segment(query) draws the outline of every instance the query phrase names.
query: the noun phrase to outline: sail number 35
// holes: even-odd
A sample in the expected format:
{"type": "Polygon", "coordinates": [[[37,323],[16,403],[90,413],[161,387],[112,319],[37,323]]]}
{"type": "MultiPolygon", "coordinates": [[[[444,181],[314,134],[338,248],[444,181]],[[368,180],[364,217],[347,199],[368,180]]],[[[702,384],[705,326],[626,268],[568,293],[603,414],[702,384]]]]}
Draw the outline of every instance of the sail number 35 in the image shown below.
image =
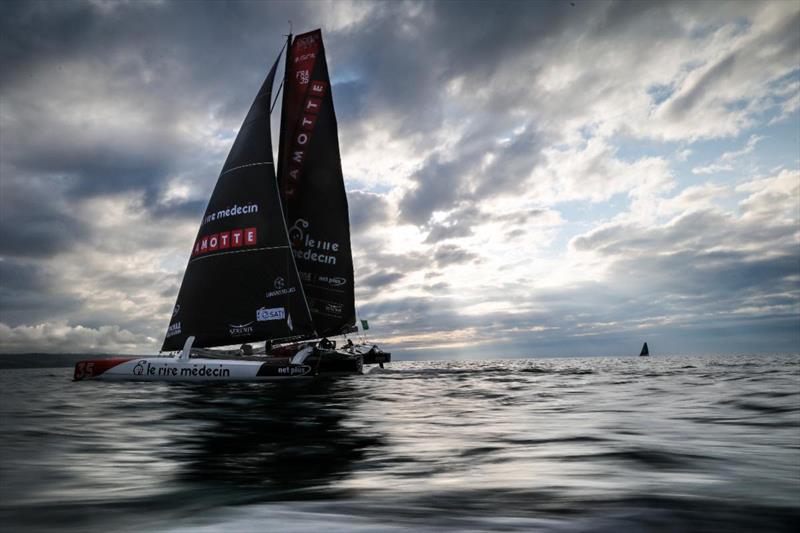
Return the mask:
{"type": "Polygon", "coordinates": [[[80,362],[76,365],[74,375],[74,379],[77,380],[93,377],[94,367],[94,362],[88,361],[90,362],[80,362]]]}

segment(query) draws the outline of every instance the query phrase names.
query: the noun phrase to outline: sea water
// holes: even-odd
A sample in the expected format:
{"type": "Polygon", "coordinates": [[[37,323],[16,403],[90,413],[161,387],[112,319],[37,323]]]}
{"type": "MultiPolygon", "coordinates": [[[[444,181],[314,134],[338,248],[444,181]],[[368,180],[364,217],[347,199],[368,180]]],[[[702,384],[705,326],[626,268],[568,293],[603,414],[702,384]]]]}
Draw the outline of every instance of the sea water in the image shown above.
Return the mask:
{"type": "Polygon", "coordinates": [[[796,531],[800,523],[800,356],[661,357],[562,358],[465,362],[399,362],[361,376],[290,383],[210,384],[72,382],[70,369],[0,370],[0,529],[7,531],[161,531],[165,532],[344,531],[796,531]]]}

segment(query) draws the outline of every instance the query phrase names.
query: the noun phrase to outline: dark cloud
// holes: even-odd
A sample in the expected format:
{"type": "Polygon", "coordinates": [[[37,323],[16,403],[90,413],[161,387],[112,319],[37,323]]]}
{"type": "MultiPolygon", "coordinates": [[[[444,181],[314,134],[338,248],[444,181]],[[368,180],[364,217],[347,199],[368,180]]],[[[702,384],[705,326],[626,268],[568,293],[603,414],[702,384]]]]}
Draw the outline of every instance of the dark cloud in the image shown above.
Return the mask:
{"type": "Polygon", "coordinates": [[[397,272],[381,272],[366,277],[359,280],[359,285],[371,289],[383,288],[396,282],[403,278],[404,274],[397,272]]]}
{"type": "MultiPolygon", "coordinates": [[[[418,226],[427,223],[434,211],[447,211],[466,204],[475,204],[499,195],[512,195],[527,188],[530,174],[541,161],[541,150],[545,146],[539,133],[527,128],[502,144],[498,144],[498,136],[509,132],[479,130],[469,132],[456,147],[447,149],[447,159],[440,153],[434,154],[426,160],[422,167],[412,178],[416,186],[403,197],[400,203],[401,218],[418,226]],[[492,162],[485,167],[482,163],[488,154],[493,156],[492,162]]],[[[462,234],[469,229],[461,229],[462,234]]],[[[473,217],[472,222],[479,221],[473,217]]]]}
{"type": "Polygon", "coordinates": [[[385,223],[390,217],[389,211],[390,207],[388,202],[384,196],[368,192],[360,191],[347,191],[351,229],[355,232],[362,232],[377,224],[385,223]]]}
{"type": "Polygon", "coordinates": [[[21,324],[35,324],[51,320],[57,320],[72,312],[77,311],[81,304],[72,299],[61,297],[55,294],[60,287],[54,286],[55,274],[49,268],[28,260],[5,257],[0,260],[0,322],[13,326],[21,324]]]}
{"type": "Polygon", "coordinates": [[[438,223],[430,224],[431,229],[424,242],[427,243],[437,243],[445,240],[454,238],[467,237],[473,234],[472,226],[484,221],[489,218],[473,205],[467,204],[457,209],[438,223]]]}
{"type": "Polygon", "coordinates": [[[418,225],[426,224],[434,210],[445,210],[450,208],[452,204],[459,196],[471,162],[466,160],[450,161],[443,161],[438,155],[429,159],[414,177],[417,187],[405,195],[400,204],[401,216],[406,220],[418,225]]]}
{"type": "Polygon", "coordinates": [[[476,260],[479,256],[476,254],[458,246],[450,244],[445,244],[437,247],[434,253],[434,259],[437,265],[441,268],[449,265],[468,262],[476,260]]]}
{"type": "Polygon", "coordinates": [[[481,173],[475,186],[474,197],[482,198],[504,194],[511,194],[525,188],[527,180],[534,169],[542,160],[541,151],[546,146],[540,133],[531,128],[527,128],[522,132],[516,135],[508,142],[495,151],[495,158],[485,171],[481,173]]]}
{"type": "Polygon", "coordinates": [[[733,72],[736,58],[735,54],[730,54],[714,65],[701,76],[688,91],[673,99],[668,105],[667,112],[675,118],[679,118],[690,112],[701,102],[708,91],[713,91],[716,83],[724,83],[725,79],[733,72]]]}
{"type": "Polygon", "coordinates": [[[427,243],[437,243],[445,240],[470,236],[473,234],[473,230],[466,223],[460,222],[456,222],[449,225],[434,224],[424,242],[427,243]]]}
{"type": "MultiPolygon", "coordinates": [[[[739,78],[748,72],[766,65],[797,64],[797,51],[800,47],[800,34],[796,31],[800,23],[800,14],[794,13],[777,23],[771,31],[757,37],[749,46],[739,48],[721,58],[709,66],[686,90],[675,95],[664,103],[664,114],[675,120],[682,119],[692,112],[701,111],[703,106],[707,106],[710,100],[717,98],[728,98],[721,89],[739,82],[739,78]]],[[[738,103],[731,99],[725,103],[734,107],[738,103]]]]}
{"type": "Polygon", "coordinates": [[[0,255],[22,257],[48,257],[70,249],[79,243],[90,239],[92,229],[84,222],[75,216],[67,203],[62,201],[57,193],[59,187],[54,187],[33,178],[26,180],[15,180],[4,176],[0,182],[0,255]]]}
{"type": "Polygon", "coordinates": [[[150,214],[155,218],[164,220],[175,219],[201,220],[208,202],[207,200],[187,200],[185,201],[171,202],[166,204],[162,203],[158,203],[149,208],[150,214]]]}
{"type": "Polygon", "coordinates": [[[446,282],[439,282],[429,285],[427,285],[423,288],[427,291],[433,293],[439,293],[447,289],[451,286],[446,282]]]}
{"type": "Polygon", "coordinates": [[[744,307],[743,302],[750,297],[770,293],[782,302],[790,294],[800,295],[800,288],[794,279],[800,272],[800,263],[795,255],[785,254],[763,257],[754,257],[743,251],[694,251],[684,250],[678,252],[626,259],[614,265],[612,272],[618,282],[625,281],[629,289],[635,288],[646,293],[648,298],[662,298],[657,295],[670,295],[680,307],[684,305],[683,297],[695,299],[695,306],[702,301],[714,306],[722,304],[744,307]]]}
{"type": "MultiPolygon", "coordinates": [[[[157,204],[173,173],[189,174],[201,189],[211,189],[225,152],[209,153],[199,152],[186,135],[194,128],[204,128],[203,119],[210,117],[233,128],[238,126],[271,60],[263,54],[266,49],[277,55],[289,17],[302,24],[308,6],[295,7],[287,3],[233,3],[226,6],[213,3],[196,10],[188,4],[139,2],[96,4],[85,2],[8,2],[2,7],[6,13],[0,25],[3,46],[0,63],[3,80],[4,125],[2,139],[3,175],[39,175],[67,181],[66,193],[76,200],[90,196],[135,191],[146,193],[146,210],[157,204]]],[[[164,213],[172,217],[179,211],[171,210],[164,213]]]]}
{"type": "Polygon", "coordinates": [[[743,242],[758,243],[779,241],[789,237],[795,229],[791,223],[749,224],[738,221],[730,215],[714,210],[697,210],[682,215],[666,225],[661,226],[647,227],[631,223],[619,223],[605,226],[575,238],[572,242],[575,249],[583,251],[593,250],[606,255],[628,254],[633,256],[654,255],[684,248],[693,249],[702,252],[714,246],[727,245],[735,248],[740,247],[743,242]]]}

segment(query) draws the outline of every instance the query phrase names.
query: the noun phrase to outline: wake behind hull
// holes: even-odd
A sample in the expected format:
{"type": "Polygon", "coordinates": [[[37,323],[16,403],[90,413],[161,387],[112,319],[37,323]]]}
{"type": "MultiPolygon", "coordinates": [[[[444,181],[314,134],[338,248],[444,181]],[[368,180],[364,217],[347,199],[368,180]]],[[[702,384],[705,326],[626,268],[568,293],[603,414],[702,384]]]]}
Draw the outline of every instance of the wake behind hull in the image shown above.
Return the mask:
{"type": "Polygon", "coordinates": [[[170,357],[152,357],[148,358],[123,358],[79,361],[75,367],[74,380],[131,381],[220,382],[263,381],[311,378],[319,376],[360,374],[362,370],[362,359],[358,357],[343,358],[339,357],[310,358],[302,364],[291,364],[287,360],[271,361],[194,358],[183,361],[170,357]]]}

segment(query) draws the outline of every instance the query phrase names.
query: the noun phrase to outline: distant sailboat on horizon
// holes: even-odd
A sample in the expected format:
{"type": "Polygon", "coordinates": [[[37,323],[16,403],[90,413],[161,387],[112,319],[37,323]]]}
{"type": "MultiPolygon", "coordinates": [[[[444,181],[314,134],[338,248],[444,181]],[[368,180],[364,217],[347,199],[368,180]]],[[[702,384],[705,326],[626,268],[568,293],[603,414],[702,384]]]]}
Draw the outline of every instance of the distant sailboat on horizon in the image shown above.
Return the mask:
{"type": "Polygon", "coordinates": [[[649,351],[648,347],[647,342],[644,342],[643,346],[639,355],[640,357],[645,356],[649,356],[649,351]]]}

